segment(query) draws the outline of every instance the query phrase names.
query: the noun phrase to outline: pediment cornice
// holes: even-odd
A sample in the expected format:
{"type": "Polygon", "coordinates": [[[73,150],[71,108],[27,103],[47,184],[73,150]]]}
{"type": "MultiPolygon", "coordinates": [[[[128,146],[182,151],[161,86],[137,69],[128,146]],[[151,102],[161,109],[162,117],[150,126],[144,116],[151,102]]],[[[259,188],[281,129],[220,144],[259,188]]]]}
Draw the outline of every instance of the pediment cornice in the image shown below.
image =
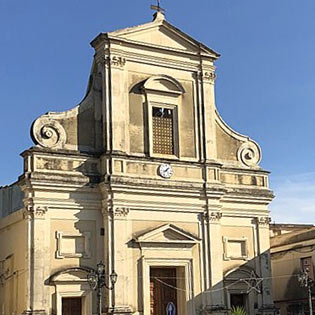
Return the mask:
{"type": "Polygon", "coordinates": [[[161,246],[170,245],[188,245],[192,246],[202,241],[197,237],[193,235],[188,232],[181,229],[174,225],[170,224],[166,224],[156,228],[149,231],[139,235],[134,238],[134,241],[141,244],[141,245],[146,244],[160,244],[161,246]]]}

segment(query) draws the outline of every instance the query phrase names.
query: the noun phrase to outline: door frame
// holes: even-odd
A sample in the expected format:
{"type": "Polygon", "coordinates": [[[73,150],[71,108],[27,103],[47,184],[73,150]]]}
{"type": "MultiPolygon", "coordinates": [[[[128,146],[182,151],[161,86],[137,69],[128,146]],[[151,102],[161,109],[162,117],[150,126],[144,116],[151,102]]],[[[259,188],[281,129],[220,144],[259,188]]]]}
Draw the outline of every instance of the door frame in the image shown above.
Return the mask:
{"type": "MultiPolygon", "coordinates": [[[[181,267],[184,269],[185,277],[185,301],[186,307],[182,310],[180,315],[195,314],[194,297],[194,293],[193,282],[194,284],[192,259],[184,259],[162,258],[148,258],[142,257],[142,275],[139,275],[140,279],[142,278],[142,282],[143,310],[143,315],[150,315],[150,267],[172,267],[176,268],[181,267]]],[[[179,305],[181,301],[178,301],[177,304],[179,305]]],[[[179,298],[179,295],[176,297],[179,298]]]]}
{"type": "Polygon", "coordinates": [[[74,297],[72,298],[81,297],[82,299],[82,315],[88,315],[92,314],[92,292],[88,284],[59,284],[61,285],[56,285],[56,303],[57,315],[62,314],[62,298],[67,298],[74,297]]]}

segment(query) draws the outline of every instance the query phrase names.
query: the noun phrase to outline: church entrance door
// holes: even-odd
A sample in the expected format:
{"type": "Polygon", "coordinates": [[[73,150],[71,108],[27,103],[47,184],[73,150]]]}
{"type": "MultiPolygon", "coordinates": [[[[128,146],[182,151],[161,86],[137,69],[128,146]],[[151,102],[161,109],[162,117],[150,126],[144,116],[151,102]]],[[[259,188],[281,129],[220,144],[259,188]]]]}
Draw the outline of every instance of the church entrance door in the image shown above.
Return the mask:
{"type": "Polygon", "coordinates": [[[151,315],[166,315],[166,310],[167,306],[170,302],[174,303],[177,315],[177,293],[176,286],[177,282],[176,279],[176,268],[162,267],[150,267],[150,301],[151,315]]]}
{"type": "Polygon", "coordinates": [[[72,297],[74,298],[62,298],[62,315],[82,315],[82,298],[72,297]]]}

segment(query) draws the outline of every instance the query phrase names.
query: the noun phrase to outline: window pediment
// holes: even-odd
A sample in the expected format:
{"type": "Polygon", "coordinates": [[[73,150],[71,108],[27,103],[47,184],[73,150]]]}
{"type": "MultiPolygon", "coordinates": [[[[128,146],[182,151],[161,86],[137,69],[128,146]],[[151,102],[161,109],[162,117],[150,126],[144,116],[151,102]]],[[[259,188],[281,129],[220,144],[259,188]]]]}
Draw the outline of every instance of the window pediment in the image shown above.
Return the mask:
{"type": "Polygon", "coordinates": [[[174,94],[178,96],[184,94],[185,92],[184,88],[183,87],[180,82],[179,82],[175,79],[169,76],[165,75],[162,75],[158,76],[153,76],[146,80],[143,85],[143,90],[147,93],[163,93],[174,94]]]}

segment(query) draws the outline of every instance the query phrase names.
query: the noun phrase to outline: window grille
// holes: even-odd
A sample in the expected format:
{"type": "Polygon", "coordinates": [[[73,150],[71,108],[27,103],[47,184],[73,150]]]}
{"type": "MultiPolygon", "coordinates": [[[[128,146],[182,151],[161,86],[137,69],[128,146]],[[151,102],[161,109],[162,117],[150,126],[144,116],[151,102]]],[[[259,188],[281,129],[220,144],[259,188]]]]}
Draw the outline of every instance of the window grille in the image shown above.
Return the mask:
{"type": "Polygon", "coordinates": [[[174,119],[174,113],[173,109],[164,108],[160,107],[152,107],[152,118],[153,140],[153,153],[169,155],[174,155],[174,132],[173,127],[174,119]]]}

